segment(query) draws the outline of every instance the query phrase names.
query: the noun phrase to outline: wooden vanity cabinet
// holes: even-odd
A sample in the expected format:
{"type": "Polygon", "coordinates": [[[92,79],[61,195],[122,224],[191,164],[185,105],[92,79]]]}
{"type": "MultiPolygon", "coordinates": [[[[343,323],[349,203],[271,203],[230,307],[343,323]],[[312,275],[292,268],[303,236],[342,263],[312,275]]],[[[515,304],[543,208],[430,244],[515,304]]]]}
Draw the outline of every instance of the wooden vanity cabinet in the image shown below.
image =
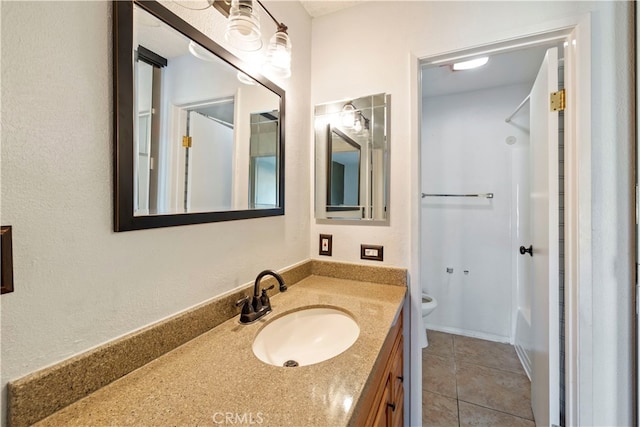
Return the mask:
{"type": "Polygon", "coordinates": [[[403,359],[403,347],[402,324],[403,312],[401,311],[396,322],[392,327],[386,339],[380,354],[380,358],[372,374],[372,381],[368,392],[363,398],[362,408],[351,424],[355,426],[396,427],[402,427],[404,414],[403,359]]]}

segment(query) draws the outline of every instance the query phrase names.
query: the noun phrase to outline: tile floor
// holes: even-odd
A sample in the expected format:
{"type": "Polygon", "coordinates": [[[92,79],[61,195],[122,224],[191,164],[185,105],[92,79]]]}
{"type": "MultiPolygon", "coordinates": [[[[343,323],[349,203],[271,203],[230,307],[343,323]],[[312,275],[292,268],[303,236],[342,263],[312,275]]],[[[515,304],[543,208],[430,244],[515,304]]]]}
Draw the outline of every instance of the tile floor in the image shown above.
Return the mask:
{"type": "Polygon", "coordinates": [[[428,331],[429,346],[423,350],[423,412],[422,419],[424,427],[477,426],[494,426],[535,427],[530,402],[530,383],[520,363],[513,346],[509,345],[434,331],[428,331]]]}

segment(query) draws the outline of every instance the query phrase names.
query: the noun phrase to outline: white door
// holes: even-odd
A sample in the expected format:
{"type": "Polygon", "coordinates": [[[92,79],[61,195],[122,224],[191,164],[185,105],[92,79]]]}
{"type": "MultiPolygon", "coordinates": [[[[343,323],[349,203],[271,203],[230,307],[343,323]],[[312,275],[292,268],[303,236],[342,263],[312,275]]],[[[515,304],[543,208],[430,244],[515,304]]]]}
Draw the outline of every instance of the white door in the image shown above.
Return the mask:
{"type": "Polygon", "coordinates": [[[532,336],[532,379],[531,388],[532,408],[537,426],[559,425],[559,256],[558,125],[558,112],[550,112],[550,93],[558,91],[558,53],[556,47],[547,51],[531,92],[530,105],[530,115],[531,185],[530,189],[532,258],[531,281],[533,286],[531,314],[533,331],[532,336]]]}
{"type": "MultiPolygon", "coordinates": [[[[202,212],[232,210],[231,191],[233,187],[233,129],[196,111],[190,111],[189,129],[188,134],[192,136],[192,145],[189,149],[187,203],[189,212],[202,212]]],[[[248,199],[248,193],[244,196],[248,199]]]]}

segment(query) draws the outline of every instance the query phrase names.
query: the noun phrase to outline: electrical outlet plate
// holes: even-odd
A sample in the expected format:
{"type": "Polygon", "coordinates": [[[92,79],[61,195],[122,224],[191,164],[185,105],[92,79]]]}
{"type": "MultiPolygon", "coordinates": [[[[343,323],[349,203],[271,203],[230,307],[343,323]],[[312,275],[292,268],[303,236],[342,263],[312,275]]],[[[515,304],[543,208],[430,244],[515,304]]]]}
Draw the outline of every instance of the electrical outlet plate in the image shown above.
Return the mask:
{"type": "Polygon", "coordinates": [[[379,245],[373,245],[361,244],[361,254],[360,258],[362,259],[379,261],[383,261],[383,246],[379,245]]]}
{"type": "Polygon", "coordinates": [[[332,235],[326,234],[320,234],[319,241],[319,255],[332,256],[332,235]]]}

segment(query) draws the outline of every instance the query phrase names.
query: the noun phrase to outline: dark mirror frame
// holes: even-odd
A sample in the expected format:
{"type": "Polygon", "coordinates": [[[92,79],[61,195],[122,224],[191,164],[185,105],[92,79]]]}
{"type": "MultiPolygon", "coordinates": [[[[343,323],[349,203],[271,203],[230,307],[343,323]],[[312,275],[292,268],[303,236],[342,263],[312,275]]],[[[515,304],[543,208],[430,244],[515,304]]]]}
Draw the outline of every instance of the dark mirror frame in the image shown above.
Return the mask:
{"type": "Polygon", "coordinates": [[[114,110],[114,226],[115,232],[175,226],[284,215],[285,150],[285,91],[263,76],[245,71],[243,62],[156,1],[117,1],[113,2],[113,30],[114,110]],[[133,43],[133,13],[134,3],[187,37],[204,47],[235,68],[243,72],[280,97],[278,207],[269,209],[222,211],[138,216],[134,216],[134,102],[133,43]]]}

